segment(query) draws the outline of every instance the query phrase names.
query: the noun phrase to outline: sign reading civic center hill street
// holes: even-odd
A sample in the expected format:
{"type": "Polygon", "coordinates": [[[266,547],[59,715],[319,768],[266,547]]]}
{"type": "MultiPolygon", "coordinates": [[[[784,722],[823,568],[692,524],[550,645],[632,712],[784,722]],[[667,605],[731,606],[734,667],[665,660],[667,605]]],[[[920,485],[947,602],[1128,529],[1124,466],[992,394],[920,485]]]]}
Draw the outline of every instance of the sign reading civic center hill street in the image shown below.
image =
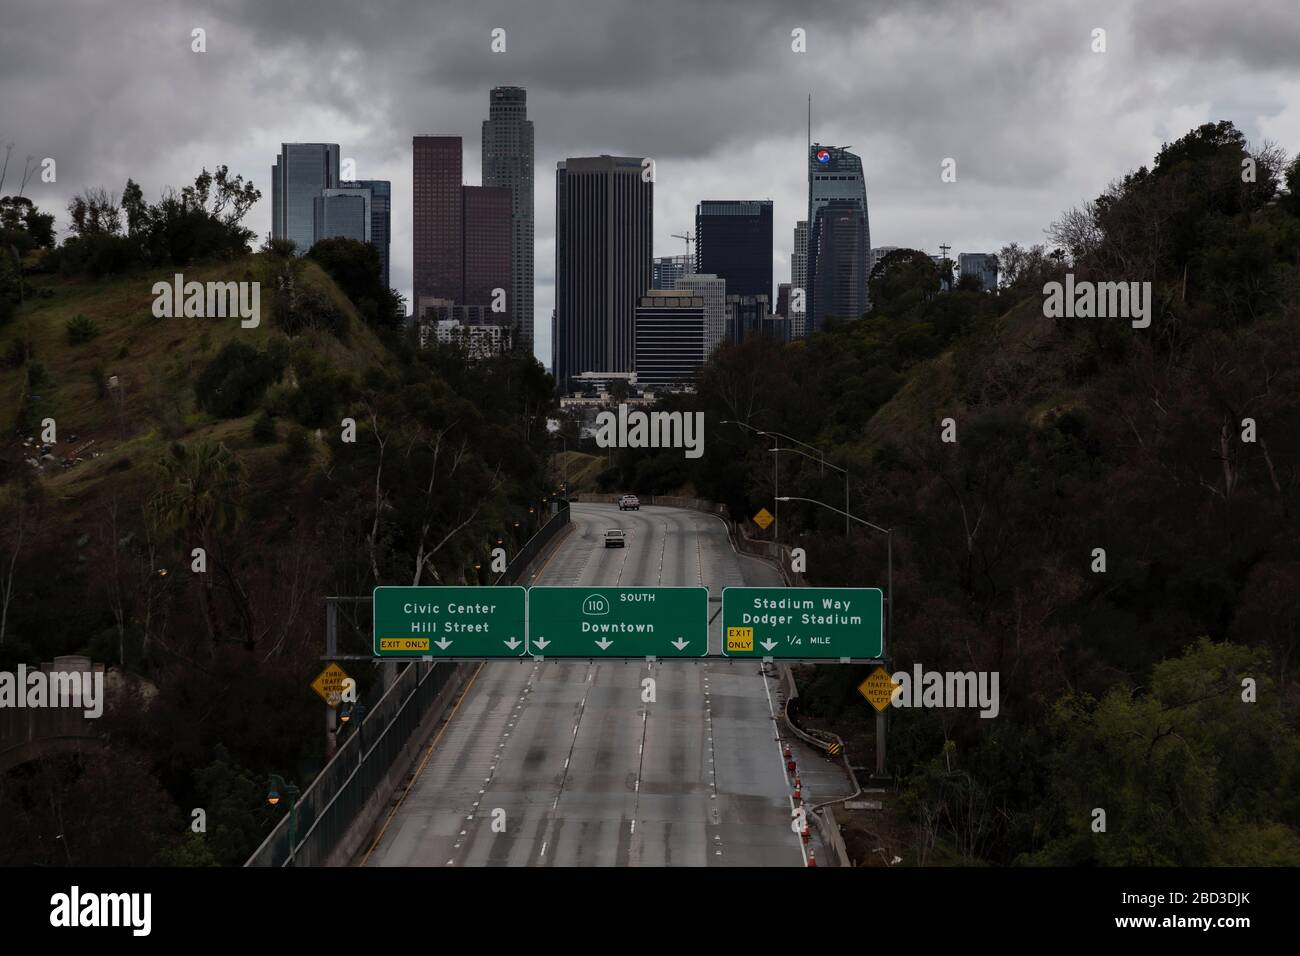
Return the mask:
{"type": "Polygon", "coordinates": [[[879,588],[764,588],[728,587],[723,589],[723,654],[728,657],[876,660],[882,656],[883,596],[879,588]]]}
{"type": "Polygon", "coordinates": [[[373,596],[374,654],[379,657],[513,658],[526,655],[526,591],[522,586],[417,586],[378,586],[373,596]]]}
{"type": "Polygon", "coordinates": [[[528,653],[544,658],[694,658],[708,655],[708,589],[704,587],[582,587],[534,586],[528,590],[528,653]]]}

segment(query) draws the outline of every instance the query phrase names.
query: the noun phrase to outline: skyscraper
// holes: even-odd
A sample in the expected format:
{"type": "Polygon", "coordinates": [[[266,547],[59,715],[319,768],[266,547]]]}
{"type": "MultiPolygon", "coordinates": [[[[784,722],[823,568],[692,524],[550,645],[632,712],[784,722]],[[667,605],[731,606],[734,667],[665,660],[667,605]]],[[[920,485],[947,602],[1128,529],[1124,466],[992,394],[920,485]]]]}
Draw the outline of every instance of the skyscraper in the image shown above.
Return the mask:
{"type": "Polygon", "coordinates": [[[415,301],[424,296],[444,298],[459,302],[463,301],[463,243],[462,146],[460,137],[416,135],[413,140],[413,297],[415,301]]]}
{"type": "Polygon", "coordinates": [[[635,367],[638,385],[651,388],[686,387],[693,385],[696,373],[705,361],[705,304],[703,298],[686,290],[652,290],[639,298],[635,314],[635,367]]]}
{"type": "Polygon", "coordinates": [[[791,282],[792,290],[802,290],[804,299],[804,309],[795,312],[792,304],[791,311],[787,317],[790,321],[789,329],[792,340],[804,337],[806,332],[807,264],[808,230],[806,221],[799,221],[795,224],[791,263],[791,282]]]}
{"type": "Polygon", "coordinates": [[[494,301],[494,289],[504,289],[504,312],[495,313],[505,325],[513,314],[509,293],[512,287],[512,219],[513,197],[510,189],[494,187],[467,187],[461,183],[462,157],[460,136],[415,136],[413,143],[413,288],[415,303],[426,298],[442,299],[458,305],[489,305],[494,301]]]}
{"type": "Polygon", "coordinates": [[[816,245],[818,258],[812,282],[812,297],[815,304],[809,328],[814,332],[820,329],[826,316],[860,319],[867,308],[865,266],[869,258],[865,215],[856,202],[845,198],[826,202],[818,211],[816,221],[817,229],[813,239],[816,245]]]}
{"type": "MultiPolygon", "coordinates": [[[[830,233],[818,222],[822,211],[830,202],[847,202],[859,209],[864,234],[857,271],[860,276],[865,274],[870,246],[869,218],[862,163],[859,157],[843,147],[825,146],[814,143],[809,150],[809,190],[807,264],[807,332],[813,332],[819,327],[821,318],[828,314],[842,314],[828,311],[818,303],[819,242],[821,237],[830,233]]],[[[865,295],[858,301],[865,310],[865,295]]],[[[840,207],[839,216],[843,226],[843,207],[840,207]]],[[[861,316],[860,311],[848,317],[857,318],[861,316]]]]}
{"type": "Polygon", "coordinates": [[[370,190],[336,188],[323,190],[314,200],[314,226],[313,243],[330,238],[347,238],[362,242],[370,242],[370,190]]]}
{"type": "Polygon", "coordinates": [[[771,303],[773,292],[772,280],[773,206],[771,200],[753,201],[723,201],[705,200],[696,205],[696,272],[717,274],[726,281],[728,295],[764,295],[771,303]]]}
{"type": "Polygon", "coordinates": [[[689,273],[677,279],[675,288],[680,291],[686,291],[703,298],[705,313],[705,355],[709,355],[722,342],[726,335],[728,310],[726,283],[720,277],[710,274],[689,273]]]}
{"type": "Polygon", "coordinates": [[[491,90],[489,118],[482,123],[482,184],[486,187],[500,187],[510,189],[512,197],[511,230],[511,264],[512,284],[508,301],[509,313],[518,324],[521,347],[531,353],[534,336],[534,141],[533,122],[527,119],[526,91],[518,87],[496,87],[491,90]]]}
{"type": "Polygon", "coordinates": [[[512,325],[515,313],[510,300],[512,256],[512,196],[510,190],[504,188],[463,186],[464,259],[461,303],[468,305],[488,305],[493,302],[495,288],[505,291],[505,312],[496,314],[497,324],[512,325]]]}
{"type": "Polygon", "coordinates": [[[385,288],[390,288],[391,216],[391,181],[361,180],[354,183],[345,182],[340,185],[344,187],[358,187],[368,189],[370,193],[370,240],[376,247],[379,253],[381,268],[381,279],[385,288]]]}
{"type": "Polygon", "coordinates": [[[339,144],[319,143],[284,143],[272,169],[272,238],[294,240],[297,255],[306,255],[315,240],[315,200],[326,190],[339,186],[339,144]]]}
{"type": "Polygon", "coordinates": [[[641,158],[604,156],[566,159],[556,165],[556,312],[552,367],[560,394],[569,394],[571,377],[586,371],[619,372],[633,371],[635,360],[635,311],[638,299],[650,289],[653,227],[653,183],[643,180],[641,158]]]}
{"type": "Polygon", "coordinates": [[[772,321],[769,298],[765,295],[732,295],[729,290],[726,296],[727,322],[726,336],[731,343],[740,344],[747,338],[762,332],[772,321]]]}
{"type": "Polygon", "coordinates": [[[658,290],[672,290],[676,288],[676,283],[681,277],[694,272],[693,264],[689,256],[683,255],[670,256],[653,258],[652,266],[652,288],[658,290]]]}

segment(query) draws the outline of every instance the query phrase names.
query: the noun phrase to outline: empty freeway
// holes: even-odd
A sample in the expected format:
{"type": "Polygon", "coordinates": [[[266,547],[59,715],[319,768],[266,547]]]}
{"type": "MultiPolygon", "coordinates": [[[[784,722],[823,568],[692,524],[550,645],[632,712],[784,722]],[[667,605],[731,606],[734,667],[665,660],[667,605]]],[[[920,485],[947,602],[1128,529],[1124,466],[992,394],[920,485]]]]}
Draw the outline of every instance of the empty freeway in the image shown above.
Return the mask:
{"type": "MultiPolygon", "coordinates": [[[[791,827],[791,791],[778,737],[777,681],[756,662],[567,662],[526,660],[484,663],[417,766],[416,776],[363,859],[368,866],[804,866],[807,850],[791,827]],[[654,680],[654,700],[644,701],[647,677],[654,680]]],[[[766,562],[735,553],[720,519],[698,512],[659,506],[621,513],[614,505],[574,504],[571,531],[527,584],[594,586],[707,585],[712,617],[726,585],[781,586],[780,571],[766,562]],[[627,547],[606,549],[602,539],[610,527],[627,533],[627,547]]],[[[711,653],[721,648],[720,616],[710,626],[711,653]]]]}

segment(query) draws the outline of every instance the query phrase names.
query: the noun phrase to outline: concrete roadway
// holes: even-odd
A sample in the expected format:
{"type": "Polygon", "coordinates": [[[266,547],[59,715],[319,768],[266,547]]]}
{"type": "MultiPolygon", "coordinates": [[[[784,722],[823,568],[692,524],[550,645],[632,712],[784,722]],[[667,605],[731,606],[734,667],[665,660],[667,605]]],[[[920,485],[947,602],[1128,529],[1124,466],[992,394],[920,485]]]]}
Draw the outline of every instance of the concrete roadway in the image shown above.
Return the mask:
{"type": "MultiPolygon", "coordinates": [[[[424,757],[413,785],[389,820],[365,863],[372,866],[805,866],[807,852],[791,827],[791,787],[777,738],[777,680],[763,676],[759,663],[525,661],[485,663],[424,757]],[[656,680],[654,702],[642,702],[644,678],[656,680]]],[[[637,512],[620,512],[615,505],[573,504],[571,533],[528,584],[601,586],[708,585],[711,616],[720,609],[721,587],[735,585],[780,586],[780,571],[765,562],[735,553],[720,519],[690,510],[648,506],[637,512]],[[604,549],[603,532],[617,526],[629,532],[625,549],[604,549]]],[[[721,615],[710,629],[711,654],[720,650],[721,615]]],[[[836,793],[803,794],[807,803],[847,793],[847,780],[836,793]]],[[[796,749],[803,764],[824,762],[805,749],[796,749]]],[[[818,862],[827,861],[813,826],[818,862]]]]}

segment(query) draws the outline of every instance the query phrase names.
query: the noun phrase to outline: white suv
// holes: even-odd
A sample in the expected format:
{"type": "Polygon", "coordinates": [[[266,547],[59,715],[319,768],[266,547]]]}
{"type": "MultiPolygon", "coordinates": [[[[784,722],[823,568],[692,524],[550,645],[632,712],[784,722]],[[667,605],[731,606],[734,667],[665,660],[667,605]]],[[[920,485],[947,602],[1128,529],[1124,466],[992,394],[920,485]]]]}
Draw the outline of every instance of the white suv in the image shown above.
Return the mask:
{"type": "Polygon", "coordinates": [[[625,547],[626,535],[625,531],[621,529],[608,529],[604,535],[604,544],[606,548],[617,547],[625,547]]]}
{"type": "Polygon", "coordinates": [[[620,510],[639,510],[640,504],[636,495],[628,494],[621,497],[619,501],[619,506],[620,510]]]}

